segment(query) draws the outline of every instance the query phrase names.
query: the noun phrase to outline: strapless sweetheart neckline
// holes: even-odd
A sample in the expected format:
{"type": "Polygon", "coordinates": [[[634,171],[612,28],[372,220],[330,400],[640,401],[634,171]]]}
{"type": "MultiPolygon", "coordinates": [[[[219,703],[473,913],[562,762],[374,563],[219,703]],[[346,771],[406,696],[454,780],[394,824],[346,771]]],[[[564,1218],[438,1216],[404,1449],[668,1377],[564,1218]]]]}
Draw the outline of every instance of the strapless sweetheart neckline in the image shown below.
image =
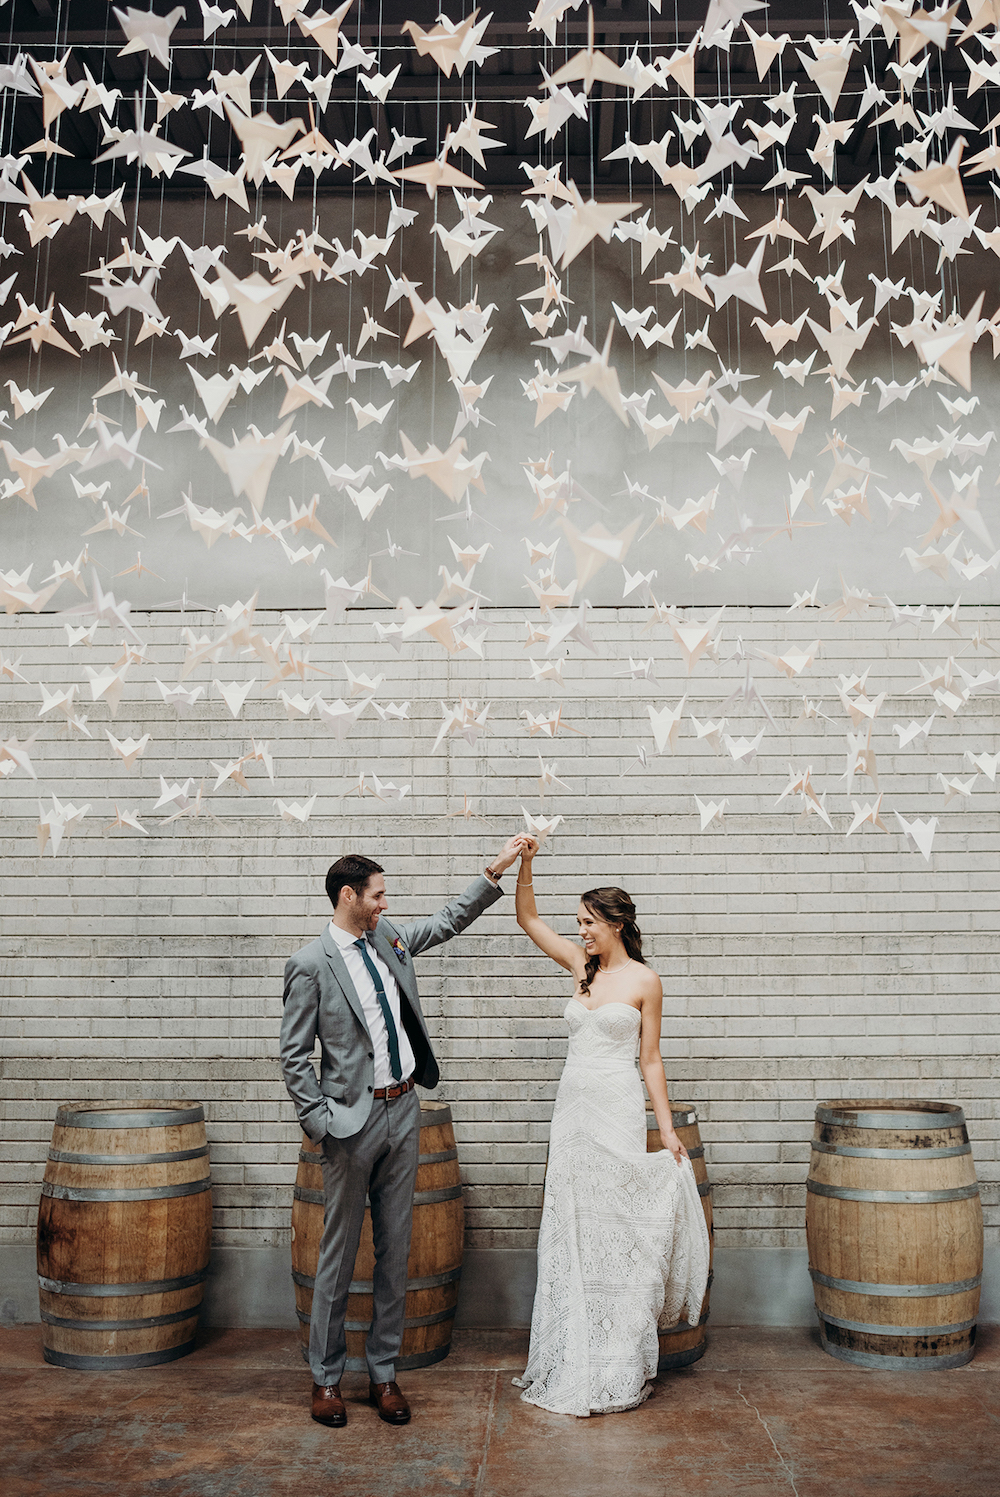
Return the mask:
{"type": "Polygon", "coordinates": [[[590,1008],[582,1003],[574,994],[569,1001],[575,1002],[586,1012],[590,1014],[596,1013],[601,1009],[613,1006],[624,1007],[641,1016],[641,1011],[633,1005],[619,1000],[612,1000],[590,1008]]]}

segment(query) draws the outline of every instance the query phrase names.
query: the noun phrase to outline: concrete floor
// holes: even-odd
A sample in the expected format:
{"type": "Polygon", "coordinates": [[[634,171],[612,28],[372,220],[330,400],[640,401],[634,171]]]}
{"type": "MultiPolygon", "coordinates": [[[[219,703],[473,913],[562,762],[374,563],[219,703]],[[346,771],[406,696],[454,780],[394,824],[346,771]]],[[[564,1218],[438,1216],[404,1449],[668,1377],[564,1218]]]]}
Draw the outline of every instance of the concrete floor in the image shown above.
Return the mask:
{"type": "Polygon", "coordinates": [[[812,1332],[796,1328],[710,1328],[709,1351],[696,1366],[661,1377],[655,1395],[636,1411],[586,1421],[552,1415],[521,1403],[509,1379],[523,1368],[528,1334],[520,1331],[459,1331],[447,1362],[400,1377],[415,1417],[403,1430],[384,1426],[366,1402],[367,1382],[355,1374],[345,1379],[349,1425],[340,1431],[319,1426],[308,1418],[309,1380],[293,1332],[209,1330],[194,1355],[161,1368],[105,1374],[74,1373],[43,1364],[38,1325],[0,1330],[0,1489],[6,1497],[308,1497],[398,1497],[470,1494],[474,1497],[942,1497],[997,1497],[1000,1492],[1000,1327],[983,1327],[977,1357],[967,1368],[927,1374],[866,1372],[846,1367],[823,1354],[812,1332]]]}

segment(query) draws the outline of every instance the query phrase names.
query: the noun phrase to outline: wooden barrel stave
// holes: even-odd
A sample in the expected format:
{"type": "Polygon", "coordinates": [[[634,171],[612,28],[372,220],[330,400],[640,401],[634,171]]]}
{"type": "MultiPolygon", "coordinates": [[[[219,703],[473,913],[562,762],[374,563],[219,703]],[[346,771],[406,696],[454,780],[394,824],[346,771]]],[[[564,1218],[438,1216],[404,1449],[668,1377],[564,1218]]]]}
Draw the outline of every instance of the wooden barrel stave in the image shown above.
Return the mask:
{"type": "Polygon", "coordinates": [[[122,1104],[74,1104],[58,1111],[43,1185],[38,1227],[39,1294],[45,1359],[63,1366],[102,1370],[153,1365],[184,1355],[192,1349],[209,1257],[211,1226],[211,1182],[202,1108],[194,1103],[153,1102],[122,1104]],[[186,1121],[151,1123],[179,1116],[186,1121]]]}
{"type": "MultiPolygon", "coordinates": [[[[402,1348],[395,1365],[401,1370],[433,1364],[448,1354],[458,1293],[464,1238],[464,1211],[451,1115],[446,1103],[421,1102],[420,1160],[416,1185],[402,1348]]],[[[292,1211],[292,1266],[303,1356],[307,1359],[313,1286],[323,1224],[321,1147],[303,1136],[292,1211]]],[[[365,1371],[364,1344],[372,1313],[372,1281],[374,1257],[370,1211],[366,1209],[345,1320],[349,1371],[365,1371]]]]}
{"type": "Polygon", "coordinates": [[[832,1355],[867,1367],[935,1369],[962,1365],[973,1356],[982,1267],[982,1217],[973,1159],[962,1112],[951,1104],[892,1100],[826,1103],[818,1106],[807,1192],[807,1236],[810,1267],[823,1344],[832,1355]]]}
{"type": "Polygon", "coordinates": [[[868,1322],[923,1324],[965,1319],[975,1313],[982,1264],[975,1245],[977,1237],[976,1202],[962,1203],[961,1224],[956,1211],[939,1241],[940,1260],[948,1263],[949,1279],[928,1282],[958,1284],[973,1282],[967,1290],[934,1295],[935,1313],[929,1320],[924,1312],[930,1297],[912,1292],[927,1286],[926,1243],[921,1206],[831,1201],[820,1197],[810,1201],[808,1228],[811,1268],[838,1283],[830,1285],[813,1279],[818,1310],[840,1315],[841,1295],[850,1292],[862,1311],[849,1317],[868,1322]],[[844,1284],[896,1285],[900,1292],[893,1295],[843,1289],[844,1284]],[[952,1298],[958,1313],[952,1316],[939,1313],[952,1298]],[[869,1238],[874,1246],[865,1252],[869,1238]]]}
{"type": "MultiPolygon", "coordinates": [[[[714,1237],[711,1192],[696,1111],[693,1104],[682,1102],[672,1104],[672,1123],[675,1131],[689,1153],[703,1209],[710,1242],[710,1268],[708,1284],[697,1323],[679,1322],[677,1326],[658,1332],[660,1352],[658,1370],[662,1371],[689,1365],[703,1356],[707,1347],[706,1325],[709,1318],[711,1284],[714,1276],[711,1267],[714,1250],[714,1237]]],[[[654,1115],[647,1113],[647,1151],[656,1153],[663,1148],[654,1115]]]]}

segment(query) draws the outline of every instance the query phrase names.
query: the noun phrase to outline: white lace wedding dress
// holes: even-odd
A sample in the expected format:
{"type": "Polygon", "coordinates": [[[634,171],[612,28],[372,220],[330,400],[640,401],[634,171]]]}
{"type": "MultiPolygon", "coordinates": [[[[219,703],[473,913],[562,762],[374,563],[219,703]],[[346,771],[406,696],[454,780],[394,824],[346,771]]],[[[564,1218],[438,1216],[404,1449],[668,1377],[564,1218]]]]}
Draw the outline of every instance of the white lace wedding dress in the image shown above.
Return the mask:
{"type": "Polygon", "coordinates": [[[658,1361],[657,1329],[699,1317],[709,1270],[708,1234],[690,1160],[677,1164],[669,1151],[647,1154],[644,1094],[635,1061],[640,1025],[640,1011],[624,1003],[606,1003],[591,1011],[573,997],[565,1012],[570,1031],[569,1051],[555,1101],[538,1250],[538,1274],[527,1369],[516,1382],[523,1400],[553,1412],[583,1416],[629,1410],[649,1396],[658,1361]]]}

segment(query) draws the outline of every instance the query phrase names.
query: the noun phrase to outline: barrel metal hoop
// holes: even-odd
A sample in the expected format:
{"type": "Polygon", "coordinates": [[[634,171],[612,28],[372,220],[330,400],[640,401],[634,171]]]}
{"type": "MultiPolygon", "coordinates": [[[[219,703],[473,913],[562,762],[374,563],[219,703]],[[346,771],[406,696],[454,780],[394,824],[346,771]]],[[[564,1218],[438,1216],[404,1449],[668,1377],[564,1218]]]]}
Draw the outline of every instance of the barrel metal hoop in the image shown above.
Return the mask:
{"type": "Polygon", "coordinates": [[[168,1164],[177,1163],[207,1156],[210,1151],[207,1144],[198,1148],[160,1153],[110,1155],[102,1154],[86,1154],[50,1149],[47,1156],[49,1161],[60,1163],[105,1166],[121,1166],[155,1164],[163,1163],[168,1164]]]}
{"type": "MultiPolygon", "coordinates": [[[[449,1104],[437,1104],[432,1108],[428,1108],[425,1102],[421,1104],[420,1125],[421,1129],[428,1127],[442,1126],[451,1124],[453,1120],[449,1104]]],[[[397,1366],[402,1364],[397,1361],[397,1366]]]]}
{"type": "Polygon", "coordinates": [[[58,1316],[44,1310],[39,1313],[42,1322],[67,1330],[102,1332],[129,1331],[173,1324],[198,1317],[200,1306],[197,1304],[186,1309],[163,1315],[131,1319],[109,1320],[94,1320],[80,1319],[58,1316]]]}
{"type": "MultiPolygon", "coordinates": [[[[671,1116],[672,1124],[674,1128],[695,1126],[698,1121],[697,1111],[692,1107],[685,1107],[680,1109],[672,1109],[671,1116]]],[[[647,1131],[656,1131],[659,1126],[653,1113],[646,1113],[647,1131]]]]}
{"type": "MultiPolygon", "coordinates": [[[[415,1192],[413,1198],[414,1206],[427,1205],[462,1198],[462,1185],[456,1185],[439,1189],[415,1192]]],[[[315,1205],[324,1205],[323,1191],[310,1189],[296,1184],[293,1188],[293,1198],[315,1205]]],[[[366,1210],[371,1204],[366,1198],[366,1210]]]]}
{"type": "Polygon", "coordinates": [[[47,1292],[82,1297],[113,1298],[169,1293],[203,1283],[208,1277],[208,1266],[197,1272],[165,1280],[114,1284],[60,1281],[38,1275],[39,1287],[47,1292]]]}
{"type": "MultiPolygon", "coordinates": [[[[423,1316],[407,1317],[403,1321],[404,1328],[413,1328],[431,1326],[454,1318],[455,1314],[455,1306],[423,1316]]],[[[368,1332],[371,1328],[372,1322],[368,1320],[345,1320],[344,1325],[345,1331],[362,1332],[368,1332]]]]}
{"type": "Polygon", "coordinates": [[[43,1346],[43,1359],[51,1364],[75,1370],[94,1371],[113,1371],[158,1365],[178,1359],[194,1351],[195,1343],[194,1338],[178,1346],[153,1352],[113,1356],[85,1355],[60,1352],[43,1346]]]}
{"type": "Polygon", "coordinates": [[[432,1204],[462,1198],[462,1185],[456,1185],[435,1190],[419,1191],[414,1193],[413,1202],[415,1206],[432,1204]]]}
{"type": "Polygon", "coordinates": [[[324,1195],[322,1190],[314,1190],[295,1184],[293,1188],[293,1198],[310,1204],[319,1205],[324,1205],[324,1195]]]}
{"type": "Polygon", "coordinates": [[[394,1366],[398,1369],[407,1371],[435,1364],[445,1358],[450,1352],[451,1346],[450,1341],[444,1345],[423,1352],[396,1358],[394,1366]]]}
{"type": "Polygon", "coordinates": [[[137,1201],[163,1199],[190,1196],[211,1190],[212,1182],[210,1176],[181,1184],[131,1189],[108,1189],[72,1187],[43,1182],[41,1194],[59,1200],[86,1202],[137,1201]]]}
{"type": "MultiPolygon", "coordinates": [[[[407,1279],[406,1286],[407,1293],[439,1287],[459,1281],[463,1269],[459,1267],[434,1275],[407,1279]]],[[[315,1285],[315,1276],[309,1276],[293,1268],[292,1273],[293,1282],[303,1288],[314,1291],[315,1285]]],[[[374,1292],[374,1281],[352,1281],[349,1287],[349,1294],[369,1294],[374,1292]]]]}
{"type": "Polygon", "coordinates": [[[911,1191],[871,1190],[831,1185],[809,1179],[806,1183],[808,1192],[821,1196],[851,1201],[899,1204],[934,1204],[974,1198],[979,1195],[979,1182],[954,1188],[925,1191],[911,1191]]]}
{"type": "Polygon", "coordinates": [[[701,1358],[707,1349],[707,1339],[703,1336],[695,1346],[680,1352],[670,1352],[660,1355],[658,1361],[658,1371],[665,1371],[690,1365],[701,1358]]]}
{"type": "Polygon", "coordinates": [[[300,1149],[298,1155],[299,1162],[313,1165],[320,1167],[322,1163],[322,1150],[311,1151],[300,1149]]]}
{"type": "Polygon", "coordinates": [[[971,1154],[972,1148],[970,1143],[945,1148],[913,1149],[864,1148],[835,1145],[813,1140],[811,1144],[812,1149],[818,1153],[848,1157],[919,1161],[954,1157],[971,1154]]]}
{"type": "Polygon", "coordinates": [[[982,1272],[965,1280],[931,1284],[892,1284],[850,1280],[831,1277],[811,1267],[809,1271],[813,1282],[828,1288],[850,1293],[880,1297],[905,1298],[937,1297],[969,1292],[980,1287],[982,1280],[982,1272]]]}
{"type": "Polygon", "coordinates": [[[836,1358],[871,1370],[894,1371],[932,1372],[960,1367],[970,1362],[975,1354],[975,1346],[970,1346],[958,1352],[940,1356],[925,1356],[911,1357],[887,1355],[860,1351],[840,1346],[822,1337],[821,1344],[824,1351],[836,1358]]]}
{"type": "MultiPolygon", "coordinates": [[[[417,1278],[409,1278],[406,1282],[406,1292],[410,1292],[439,1287],[455,1282],[460,1279],[462,1270],[461,1266],[439,1274],[417,1278]]],[[[373,1281],[352,1281],[348,1292],[354,1294],[372,1294],[374,1289],[373,1281]]]]}
{"type": "Polygon", "coordinates": [[[712,1183],[706,1180],[697,1184],[697,1190],[700,1197],[704,1197],[710,1195],[712,1188],[712,1183]]]}
{"type": "Polygon", "coordinates": [[[88,1129],[143,1129],[185,1125],[205,1121],[204,1108],[200,1104],[188,1107],[164,1110],[116,1111],[77,1111],[61,1108],[57,1110],[55,1126],[88,1129]]]}
{"type": "Polygon", "coordinates": [[[705,1149],[703,1145],[688,1149],[688,1157],[692,1159],[703,1158],[705,1154],[705,1149]]]}
{"type": "Polygon", "coordinates": [[[676,1335],[695,1330],[705,1325],[709,1321],[710,1310],[705,1310],[696,1322],[680,1321],[674,1326],[667,1328],[658,1328],[658,1337],[676,1335]]]}
{"type": "Polygon", "coordinates": [[[816,1108],[815,1117],[817,1122],[852,1128],[869,1129],[918,1129],[924,1131],[962,1126],[966,1121],[963,1109],[957,1108],[941,1111],[901,1111],[870,1112],[820,1106],[816,1108]]]}
{"type": "Polygon", "coordinates": [[[940,1325],[925,1326],[892,1325],[881,1323],[866,1323],[834,1317],[821,1311],[817,1311],[820,1320],[843,1329],[855,1332],[893,1337],[919,1338],[955,1334],[969,1330],[976,1324],[976,1317],[960,1322],[940,1325]]]}
{"type": "Polygon", "coordinates": [[[426,1154],[419,1154],[418,1161],[418,1165],[425,1165],[441,1163],[458,1159],[458,1152],[457,1147],[445,1150],[426,1154]]]}

